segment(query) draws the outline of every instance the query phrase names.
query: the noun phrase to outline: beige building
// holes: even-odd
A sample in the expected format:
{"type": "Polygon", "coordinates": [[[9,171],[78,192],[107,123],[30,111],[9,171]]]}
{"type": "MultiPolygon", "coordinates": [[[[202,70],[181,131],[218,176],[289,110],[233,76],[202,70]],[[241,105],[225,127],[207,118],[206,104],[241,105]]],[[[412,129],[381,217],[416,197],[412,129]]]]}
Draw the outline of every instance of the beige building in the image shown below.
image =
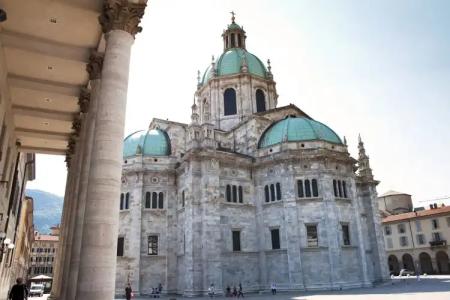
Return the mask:
{"type": "Polygon", "coordinates": [[[450,250],[447,242],[450,238],[450,206],[444,206],[430,205],[430,209],[387,216],[382,221],[389,268],[390,272],[396,274],[401,269],[406,269],[422,273],[433,274],[450,274],[450,266],[449,262],[450,250]]]}
{"type": "Polygon", "coordinates": [[[34,238],[33,211],[33,198],[26,196],[22,203],[20,218],[18,225],[17,232],[17,239],[15,251],[12,265],[14,269],[14,273],[11,279],[13,281],[19,277],[23,278],[27,280],[28,278],[28,274],[29,266],[31,258],[31,253],[32,245],[34,238]]]}
{"type": "Polygon", "coordinates": [[[53,278],[55,258],[58,252],[59,244],[59,229],[60,231],[59,225],[51,228],[51,234],[49,235],[42,234],[35,232],[33,245],[32,250],[31,262],[29,272],[29,277],[31,278],[40,275],[45,275],[53,278]]]}

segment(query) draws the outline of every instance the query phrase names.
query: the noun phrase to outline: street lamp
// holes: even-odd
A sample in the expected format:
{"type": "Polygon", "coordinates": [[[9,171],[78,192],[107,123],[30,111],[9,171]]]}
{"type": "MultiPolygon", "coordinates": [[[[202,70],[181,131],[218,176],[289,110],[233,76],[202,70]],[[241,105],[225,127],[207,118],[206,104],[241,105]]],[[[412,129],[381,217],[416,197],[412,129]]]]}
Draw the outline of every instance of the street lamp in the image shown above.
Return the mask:
{"type": "Polygon", "coordinates": [[[9,250],[15,249],[14,248],[15,246],[12,242],[11,244],[11,239],[7,238],[6,237],[6,233],[4,232],[0,232],[0,262],[1,262],[3,258],[3,254],[9,250]]]}

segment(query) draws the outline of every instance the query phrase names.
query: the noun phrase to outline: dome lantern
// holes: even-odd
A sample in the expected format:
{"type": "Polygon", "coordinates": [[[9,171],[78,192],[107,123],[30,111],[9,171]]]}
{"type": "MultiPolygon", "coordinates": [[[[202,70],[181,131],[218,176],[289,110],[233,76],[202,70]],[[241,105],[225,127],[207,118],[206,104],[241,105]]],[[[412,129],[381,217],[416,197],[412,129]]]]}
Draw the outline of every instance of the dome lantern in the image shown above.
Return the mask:
{"type": "Polygon", "coordinates": [[[224,52],[225,52],[230,49],[235,48],[239,48],[246,49],[245,42],[246,38],[246,34],[242,27],[235,23],[235,14],[233,10],[231,13],[232,17],[232,19],[231,17],[232,22],[223,33],[222,35],[224,44],[224,52]]]}

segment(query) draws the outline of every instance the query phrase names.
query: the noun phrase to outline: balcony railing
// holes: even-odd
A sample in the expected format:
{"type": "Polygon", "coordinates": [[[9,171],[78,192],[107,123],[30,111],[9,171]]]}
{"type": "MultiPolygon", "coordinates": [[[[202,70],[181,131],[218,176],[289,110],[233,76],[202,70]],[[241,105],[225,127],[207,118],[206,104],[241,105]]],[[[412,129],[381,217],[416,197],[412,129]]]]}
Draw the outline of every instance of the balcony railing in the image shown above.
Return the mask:
{"type": "Polygon", "coordinates": [[[435,241],[430,241],[429,243],[431,247],[435,247],[446,246],[447,244],[446,240],[433,240],[435,241]]]}

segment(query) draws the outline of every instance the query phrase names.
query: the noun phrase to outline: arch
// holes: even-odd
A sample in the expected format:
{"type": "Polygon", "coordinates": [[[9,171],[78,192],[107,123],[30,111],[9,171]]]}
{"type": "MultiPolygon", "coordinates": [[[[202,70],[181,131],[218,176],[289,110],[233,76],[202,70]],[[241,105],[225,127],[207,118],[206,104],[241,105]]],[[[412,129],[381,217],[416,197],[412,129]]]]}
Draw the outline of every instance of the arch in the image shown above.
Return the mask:
{"type": "Polygon", "coordinates": [[[233,198],[232,196],[232,200],[235,204],[237,201],[237,189],[236,185],[233,185],[232,188],[232,194],[233,198]]]}
{"type": "Polygon", "coordinates": [[[310,180],[306,179],[305,182],[305,197],[310,198],[311,196],[311,191],[310,180]]]}
{"type": "Polygon", "coordinates": [[[235,34],[233,33],[231,33],[231,47],[234,48],[235,46],[235,34]]]}
{"type": "Polygon", "coordinates": [[[412,256],[410,254],[406,253],[402,256],[403,268],[408,270],[411,271],[415,271],[414,261],[412,256]]]}
{"type": "Polygon", "coordinates": [[[182,207],[185,207],[185,192],[183,189],[182,194],[182,207]]]}
{"type": "Polygon", "coordinates": [[[145,208],[151,208],[151,194],[150,192],[146,192],[145,201],[145,208]]]}
{"type": "Polygon", "coordinates": [[[232,186],[228,185],[226,187],[226,200],[227,202],[231,202],[231,187],[232,186]]]}
{"type": "Polygon", "coordinates": [[[238,38],[238,47],[241,48],[242,47],[241,42],[241,36],[238,32],[237,36],[238,38]]]}
{"type": "Polygon", "coordinates": [[[156,192],[153,192],[152,195],[152,207],[150,208],[155,209],[157,208],[157,200],[158,196],[156,192]]]}
{"type": "Polygon", "coordinates": [[[163,209],[164,207],[164,196],[163,192],[161,192],[159,193],[158,202],[158,207],[159,209],[163,209]]]}
{"type": "Polygon", "coordinates": [[[127,191],[125,198],[125,209],[129,209],[129,198],[130,196],[128,192],[127,191]]]}
{"type": "Polygon", "coordinates": [[[335,197],[338,197],[337,182],[336,180],[333,180],[333,184],[334,194],[335,197]]]}
{"type": "Polygon", "coordinates": [[[265,95],[263,91],[261,89],[257,89],[256,92],[256,106],[257,112],[262,112],[266,111],[265,95]]]}
{"type": "Polygon", "coordinates": [[[450,274],[450,267],[449,258],[446,252],[442,251],[438,251],[436,255],[436,261],[438,268],[439,273],[442,274],[450,274]]]}
{"type": "Polygon", "coordinates": [[[297,187],[298,197],[302,198],[304,197],[304,193],[303,182],[302,180],[297,180],[297,187]]]}
{"type": "Polygon", "coordinates": [[[124,206],[124,195],[122,192],[120,195],[120,210],[123,210],[124,206]]]}
{"type": "Polygon", "coordinates": [[[270,199],[269,188],[267,184],[264,188],[265,194],[265,202],[270,202],[270,199]]]}
{"type": "Polygon", "coordinates": [[[422,252],[419,256],[420,266],[422,273],[431,274],[433,273],[433,269],[430,255],[428,253],[422,252]]]}
{"type": "Polygon", "coordinates": [[[313,197],[317,197],[319,196],[318,187],[317,181],[316,179],[312,179],[311,181],[312,187],[312,193],[313,197]]]}
{"type": "Polygon", "coordinates": [[[242,186],[239,186],[238,189],[239,203],[243,203],[243,191],[242,186]]]}
{"type": "Polygon", "coordinates": [[[225,90],[224,95],[224,114],[225,116],[238,114],[237,113],[236,96],[236,92],[233,88],[229,88],[225,90]]]}
{"type": "Polygon", "coordinates": [[[347,191],[346,182],[344,181],[342,182],[343,194],[344,198],[347,198],[347,191]]]}
{"type": "Polygon", "coordinates": [[[270,187],[271,201],[275,201],[275,189],[274,184],[271,184],[270,187]]]}
{"type": "Polygon", "coordinates": [[[342,184],[340,180],[336,181],[338,182],[338,186],[339,196],[341,198],[343,197],[342,190],[342,184]]]}
{"type": "Polygon", "coordinates": [[[281,188],[281,184],[280,183],[276,183],[276,192],[277,200],[281,200],[282,196],[281,188]]]}
{"type": "Polygon", "coordinates": [[[397,257],[394,255],[390,255],[388,258],[388,264],[390,273],[393,274],[398,275],[399,271],[400,271],[399,264],[397,257]]]}

